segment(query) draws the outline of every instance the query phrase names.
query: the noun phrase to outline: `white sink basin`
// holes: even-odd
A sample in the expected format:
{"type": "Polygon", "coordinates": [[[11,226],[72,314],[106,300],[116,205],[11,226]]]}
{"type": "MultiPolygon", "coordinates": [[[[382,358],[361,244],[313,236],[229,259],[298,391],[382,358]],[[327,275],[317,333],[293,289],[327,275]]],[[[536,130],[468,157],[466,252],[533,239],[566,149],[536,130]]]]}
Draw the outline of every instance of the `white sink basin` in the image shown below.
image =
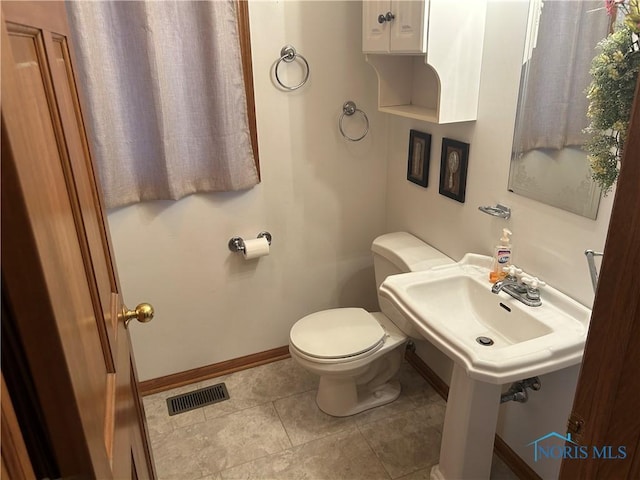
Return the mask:
{"type": "Polygon", "coordinates": [[[459,263],[434,268],[430,270],[390,276],[385,280],[380,288],[381,295],[389,300],[418,332],[463,368],[471,378],[494,384],[503,384],[550,372],[579,363],[582,357],[591,311],[550,286],[541,289],[542,306],[529,307],[503,292],[492,294],[488,274],[491,258],[468,253],[459,263]],[[477,342],[477,337],[487,337],[494,341],[492,345],[484,346],[477,342]]]}

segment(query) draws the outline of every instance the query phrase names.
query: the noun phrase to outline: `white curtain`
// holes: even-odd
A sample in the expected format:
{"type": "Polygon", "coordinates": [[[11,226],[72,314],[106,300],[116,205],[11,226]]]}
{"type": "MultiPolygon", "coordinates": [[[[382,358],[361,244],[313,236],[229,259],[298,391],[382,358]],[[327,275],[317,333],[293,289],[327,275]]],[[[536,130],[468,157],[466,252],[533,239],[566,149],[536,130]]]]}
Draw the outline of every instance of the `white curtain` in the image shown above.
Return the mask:
{"type": "Polygon", "coordinates": [[[88,109],[85,113],[99,175],[108,208],[154,199],[177,199],[195,192],[238,190],[250,188],[259,182],[251,145],[234,0],[220,1],[102,1],[94,2],[76,1],[66,3],[74,37],[78,62],[77,69],[88,109]]]}
{"type": "Polygon", "coordinates": [[[561,149],[570,146],[582,146],[585,142],[585,136],[582,132],[589,122],[586,116],[588,104],[585,91],[589,85],[591,78],[589,72],[591,61],[596,54],[595,45],[607,35],[609,20],[602,1],[581,1],[545,0],[540,19],[537,43],[528,62],[524,64],[521,86],[521,97],[519,102],[514,143],[514,151],[519,153],[539,148],[561,149]]]}

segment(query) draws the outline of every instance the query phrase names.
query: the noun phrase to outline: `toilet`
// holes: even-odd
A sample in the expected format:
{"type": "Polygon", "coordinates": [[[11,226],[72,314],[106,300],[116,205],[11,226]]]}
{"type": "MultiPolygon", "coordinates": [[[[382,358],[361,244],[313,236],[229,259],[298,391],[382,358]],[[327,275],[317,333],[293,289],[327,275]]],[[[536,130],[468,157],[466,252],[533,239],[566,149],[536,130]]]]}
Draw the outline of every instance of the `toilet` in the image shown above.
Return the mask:
{"type": "MultiPolygon", "coordinates": [[[[327,414],[338,417],[349,416],[394,401],[399,395],[401,390],[400,383],[393,379],[400,367],[408,338],[419,336],[387,300],[378,296],[381,312],[370,313],[361,308],[339,308],[320,311],[303,317],[294,324],[290,331],[289,350],[292,358],[302,367],[320,377],[316,401],[319,408],[327,414]]],[[[397,232],[379,236],[372,243],[376,284],[377,289],[388,275],[426,270],[441,265],[453,263],[453,260],[409,233],[397,232]]]]}

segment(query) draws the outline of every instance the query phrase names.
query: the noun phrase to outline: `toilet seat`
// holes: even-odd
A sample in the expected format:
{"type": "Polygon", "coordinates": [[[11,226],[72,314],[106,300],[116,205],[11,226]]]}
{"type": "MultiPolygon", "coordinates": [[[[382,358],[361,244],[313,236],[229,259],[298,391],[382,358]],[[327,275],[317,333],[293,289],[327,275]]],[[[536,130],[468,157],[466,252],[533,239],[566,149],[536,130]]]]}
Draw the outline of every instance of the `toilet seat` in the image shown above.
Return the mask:
{"type": "Polygon", "coordinates": [[[371,354],[381,348],[384,343],[386,335],[385,331],[372,314],[361,308],[339,308],[317,312],[304,317],[294,324],[290,332],[290,342],[297,350],[307,356],[321,360],[335,360],[344,359],[365,354],[371,354]]]}

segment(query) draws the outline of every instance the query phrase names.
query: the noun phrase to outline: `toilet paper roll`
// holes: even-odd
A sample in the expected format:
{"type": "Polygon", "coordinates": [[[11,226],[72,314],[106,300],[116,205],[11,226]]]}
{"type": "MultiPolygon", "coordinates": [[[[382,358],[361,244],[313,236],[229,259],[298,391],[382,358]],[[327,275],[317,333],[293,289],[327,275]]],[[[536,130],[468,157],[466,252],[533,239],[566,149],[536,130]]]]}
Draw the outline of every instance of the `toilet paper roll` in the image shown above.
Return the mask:
{"type": "Polygon", "coordinates": [[[252,239],[248,240],[244,240],[244,244],[245,248],[243,254],[244,258],[247,260],[256,258],[268,255],[270,252],[270,246],[268,240],[264,237],[260,238],[252,239]]]}

